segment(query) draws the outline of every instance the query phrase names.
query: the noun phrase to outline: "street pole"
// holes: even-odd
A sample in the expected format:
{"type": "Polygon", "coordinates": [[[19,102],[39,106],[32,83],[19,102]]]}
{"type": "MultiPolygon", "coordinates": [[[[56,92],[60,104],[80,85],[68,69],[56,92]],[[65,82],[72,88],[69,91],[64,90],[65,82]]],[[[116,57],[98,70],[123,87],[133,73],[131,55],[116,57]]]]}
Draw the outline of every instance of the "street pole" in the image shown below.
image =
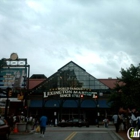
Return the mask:
{"type": "Polygon", "coordinates": [[[99,106],[98,99],[99,95],[98,92],[93,92],[93,99],[96,101],[94,101],[96,105],[96,119],[97,127],[99,127],[99,117],[100,115],[98,111],[99,106]]]}
{"type": "Polygon", "coordinates": [[[7,117],[8,107],[9,102],[9,98],[7,97],[6,101],[5,112],[5,116],[4,114],[6,120],[7,117]]]}
{"type": "Polygon", "coordinates": [[[99,107],[98,103],[96,107],[97,109],[97,120],[98,124],[97,122],[97,127],[99,127],[99,116],[100,116],[99,111],[99,107]]]}
{"type": "Polygon", "coordinates": [[[44,115],[44,94],[43,92],[42,101],[42,115],[44,115]]]}
{"type": "Polygon", "coordinates": [[[7,117],[8,107],[10,103],[9,96],[11,96],[12,93],[11,88],[7,88],[6,93],[6,100],[5,111],[5,115],[4,116],[6,120],[7,117]]]}

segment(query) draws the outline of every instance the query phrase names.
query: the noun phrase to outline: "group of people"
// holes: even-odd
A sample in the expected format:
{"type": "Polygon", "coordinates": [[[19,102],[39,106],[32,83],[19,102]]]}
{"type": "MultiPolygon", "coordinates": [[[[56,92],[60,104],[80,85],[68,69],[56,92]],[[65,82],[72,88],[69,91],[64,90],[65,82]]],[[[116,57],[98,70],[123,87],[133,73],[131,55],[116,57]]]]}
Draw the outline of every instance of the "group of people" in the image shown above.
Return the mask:
{"type": "Polygon", "coordinates": [[[112,118],[113,120],[113,122],[115,126],[116,130],[116,132],[119,132],[120,128],[126,130],[127,130],[131,127],[133,127],[135,129],[139,130],[140,128],[140,112],[135,109],[128,109],[126,110],[122,110],[118,112],[115,113],[112,118]],[[120,127],[124,126],[123,127],[123,128],[120,127]]]}
{"type": "Polygon", "coordinates": [[[14,128],[16,123],[18,123],[23,122],[23,121],[27,123],[27,124],[32,121],[33,122],[32,127],[32,129],[38,128],[36,127],[39,126],[41,137],[44,137],[45,132],[48,119],[45,115],[43,115],[40,117],[37,116],[33,117],[31,115],[27,117],[26,118],[23,114],[17,115],[12,114],[11,116],[9,113],[5,119],[9,126],[10,126],[11,130],[11,132],[14,128]]]}
{"type": "MultiPolygon", "coordinates": [[[[126,111],[119,111],[115,113],[112,117],[114,125],[115,125],[116,131],[117,132],[119,132],[120,126],[124,125],[123,126],[123,129],[126,130],[127,130],[131,127],[135,128],[136,129],[140,129],[140,112],[136,111],[136,109],[129,110],[129,109],[126,111]]],[[[33,121],[33,127],[32,129],[36,128],[38,125],[40,128],[41,137],[44,137],[45,132],[48,119],[45,115],[42,115],[40,118],[36,116],[35,118],[31,117],[33,116],[25,117],[22,115],[18,116],[20,115],[14,116],[15,115],[10,115],[8,116],[7,116],[6,120],[11,128],[12,129],[16,123],[20,122],[22,120],[23,122],[23,120],[27,122],[28,123],[29,121],[33,121]]],[[[103,120],[105,127],[109,127],[108,126],[109,121],[107,117],[103,120]]]]}
{"type": "Polygon", "coordinates": [[[22,113],[19,115],[18,115],[10,114],[12,115],[8,114],[5,119],[10,127],[11,129],[12,131],[16,123],[25,122],[27,123],[31,121],[33,122],[36,120],[31,116],[25,117],[22,113]]]}

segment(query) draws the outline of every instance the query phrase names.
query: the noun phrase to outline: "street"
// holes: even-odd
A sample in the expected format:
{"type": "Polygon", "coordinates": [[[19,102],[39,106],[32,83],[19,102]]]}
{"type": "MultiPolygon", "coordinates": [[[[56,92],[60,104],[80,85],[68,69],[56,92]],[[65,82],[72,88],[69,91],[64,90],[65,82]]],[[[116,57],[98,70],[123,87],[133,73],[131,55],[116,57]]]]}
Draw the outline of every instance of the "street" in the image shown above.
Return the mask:
{"type": "Polygon", "coordinates": [[[122,140],[115,134],[113,126],[112,128],[106,128],[100,127],[102,128],[97,128],[94,126],[95,127],[90,127],[88,128],[84,127],[78,128],[80,127],[47,127],[46,132],[44,138],[42,138],[40,134],[35,132],[30,134],[23,135],[19,134],[10,135],[10,140],[36,140],[40,139],[55,140],[87,140],[94,140],[92,139],[99,140],[105,139],[110,140],[122,140]]]}

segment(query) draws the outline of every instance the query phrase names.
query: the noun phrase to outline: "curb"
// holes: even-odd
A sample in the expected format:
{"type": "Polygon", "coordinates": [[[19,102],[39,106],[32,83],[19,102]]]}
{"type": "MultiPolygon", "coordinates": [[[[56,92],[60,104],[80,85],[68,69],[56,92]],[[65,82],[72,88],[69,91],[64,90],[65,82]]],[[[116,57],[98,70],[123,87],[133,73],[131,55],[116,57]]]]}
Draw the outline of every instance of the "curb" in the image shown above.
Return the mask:
{"type": "Polygon", "coordinates": [[[10,135],[27,135],[32,134],[36,131],[34,130],[27,132],[16,132],[18,133],[11,132],[10,135]]]}
{"type": "Polygon", "coordinates": [[[124,140],[121,136],[114,131],[111,132],[120,140],[124,140]]]}

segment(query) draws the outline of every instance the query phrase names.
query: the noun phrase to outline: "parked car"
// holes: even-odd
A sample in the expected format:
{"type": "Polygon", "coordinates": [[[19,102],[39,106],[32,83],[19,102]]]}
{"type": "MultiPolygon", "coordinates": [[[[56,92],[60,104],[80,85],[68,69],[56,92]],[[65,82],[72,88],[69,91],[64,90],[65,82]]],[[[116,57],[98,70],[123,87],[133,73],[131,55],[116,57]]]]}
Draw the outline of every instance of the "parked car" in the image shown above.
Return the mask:
{"type": "Polygon", "coordinates": [[[63,121],[59,123],[58,122],[58,126],[64,127],[69,126],[76,126],[80,127],[84,126],[89,127],[89,123],[86,121],[79,119],[70,119],[72,120],[63,121]]]}
{"type": "Polygon", "coordinates": [[[0,118],[0,138],[2,138],[6,140],[10,139],[9,138],[10,132],[10,127],[6,122],[5,120],[0,118]]]}

